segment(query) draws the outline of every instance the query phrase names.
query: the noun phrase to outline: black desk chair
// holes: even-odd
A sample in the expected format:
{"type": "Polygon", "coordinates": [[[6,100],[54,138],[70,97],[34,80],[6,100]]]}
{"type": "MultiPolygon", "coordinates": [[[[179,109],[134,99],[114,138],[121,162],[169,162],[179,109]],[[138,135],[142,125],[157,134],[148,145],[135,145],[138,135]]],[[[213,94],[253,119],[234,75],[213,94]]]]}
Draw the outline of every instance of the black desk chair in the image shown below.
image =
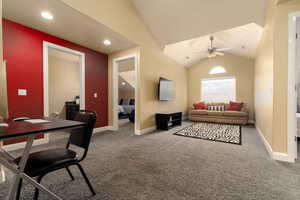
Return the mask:
{"type": "MultiPolygon", "coordinates": [[[[87,154],[95,123],[97,117],[95,112],[89,111],[81,111],[76,114],[74,121],[86,122],[86,126],[71,130],[71,134],[68,142],[66,148],[53,149],[42,151],[37,152],[30,154],[28,161],[25,168],[25,173],[31,177],[37,177],[37,182],[41,182],[42,178],[49,173],[58,170],[65,168],[73,181],[74,177],[71,172],[69,168],[70,166],[75,165],[78,167],[92,194],[96,196],[96,194],[80,163],[80,162],[84,160],[87,154]],[[70,145],[74,145],[83,149],[84,150],[83,154],[80,158],[76,152],[69,149],[70,145]]],[[[20,196],[22,185],[22,178],[18,187],[18,192],[16,198],[18,200],[20,196]]],[[[39,190],[35,188],[34,200],[37,200],[39,195],[39,190]]],[[[21,157],[15,160],[16,163],[20,162],[21,157]]]]}

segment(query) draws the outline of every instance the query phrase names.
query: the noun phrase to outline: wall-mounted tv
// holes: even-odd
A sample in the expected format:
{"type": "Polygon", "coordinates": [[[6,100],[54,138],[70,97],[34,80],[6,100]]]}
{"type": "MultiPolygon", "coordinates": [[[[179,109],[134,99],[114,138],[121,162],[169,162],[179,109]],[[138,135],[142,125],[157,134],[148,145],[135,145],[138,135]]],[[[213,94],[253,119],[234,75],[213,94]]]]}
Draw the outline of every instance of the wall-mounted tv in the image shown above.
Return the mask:
{"type": "Polygon", "coordinates": [[[158,90],[158,97],[160,101],[169,101],[174,100],[175,96],[175,86],[173,81],[160,77],[159,81],[158,90]]]}

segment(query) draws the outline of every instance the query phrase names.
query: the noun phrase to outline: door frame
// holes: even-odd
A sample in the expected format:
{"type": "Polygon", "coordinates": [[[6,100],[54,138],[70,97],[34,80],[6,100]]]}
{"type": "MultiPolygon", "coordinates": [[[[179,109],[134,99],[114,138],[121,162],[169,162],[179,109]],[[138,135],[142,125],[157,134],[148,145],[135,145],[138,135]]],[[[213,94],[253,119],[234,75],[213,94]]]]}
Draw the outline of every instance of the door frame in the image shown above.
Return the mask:
{"type": "Polygon", "coordinates": [[[44,99],[44,115],[45,117],[49,117],[49,48],[52,48],[58,50],[75,55],[80,56],[80,109],[85,109],[85,54],[82,52],[78,51],[65,47],[55,44],[49,42],[43,41],[43,69],[44,99]]]}
{"type": "Polygon", "coordinates": [[[119,70],[118,67],[118,62],[129,59],[134,59],[135,83],[135,114],[134,133],[135,135],[139,135],[138,125],[139,121],[138,119],[139,107],[138,108],[139,102],[139,81],[138,77],[139,65],[139,54],[135,53],[130,55],[113,59],[113,130],[117,131],[118,129],[119,131],[118,120],[118,110],[119,101],[118,103],[119,91],[119,86],[118,88],[119,78],[118,74],[119,70]]]}
{"type": "Polygon", "coordinates": [[[296,83],[296,49],[297,45],[296,43],[297,25],[297,21],[300,20],[300,11],[293,13],[289,14],[289,27],[288,50],[288,88],[287,92],[288,102],[288,111],[287,115],[288,131],[287,146],[288,144],[287,153],[290,161],[293,162],[297,159],[297,118],[296,114],[297,112],[297,103],[296,98],[297,100],[296,83]]]}

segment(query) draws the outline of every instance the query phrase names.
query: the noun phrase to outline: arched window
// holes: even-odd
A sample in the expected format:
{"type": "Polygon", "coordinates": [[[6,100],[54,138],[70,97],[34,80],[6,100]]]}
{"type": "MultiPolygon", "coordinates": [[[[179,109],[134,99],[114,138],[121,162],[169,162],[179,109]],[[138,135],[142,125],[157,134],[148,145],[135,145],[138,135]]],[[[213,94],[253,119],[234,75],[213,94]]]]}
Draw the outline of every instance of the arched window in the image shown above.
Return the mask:
{"type": "Polygon", "coordinates": [[[214,67],[210,70],[209,74],[217,74],[226,73],[226,71],[224,67],[220,66],[216,66],[214,67]]]}

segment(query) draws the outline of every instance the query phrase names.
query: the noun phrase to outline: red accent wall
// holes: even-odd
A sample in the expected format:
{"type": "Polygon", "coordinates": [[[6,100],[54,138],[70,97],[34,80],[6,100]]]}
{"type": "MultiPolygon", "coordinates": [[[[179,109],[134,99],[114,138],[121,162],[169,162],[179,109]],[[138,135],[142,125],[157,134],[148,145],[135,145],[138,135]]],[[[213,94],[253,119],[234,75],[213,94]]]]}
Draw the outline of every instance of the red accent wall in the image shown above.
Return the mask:
{"type": "Polygon", "coordinates": [[[19,24],[5,19],[3,19],[3,49],[4,59],[7,60],[7,74],[8,102],[9,114],[11,118],[22,116],[37,117],[43,116],[43,41],[49,42],[79,51],[85,53],[86,75],[86,100],[86,109],[93,110],[98,113],[98,117],[96,127],[106,126],[108,123],[108,55],[89,49],[73,43],[19,24]],[[17,89],[27,89],[27,96],[17,96],[17,89]],[[95,99],[93,95],[96,91],[99,97],[95,99]]]}

